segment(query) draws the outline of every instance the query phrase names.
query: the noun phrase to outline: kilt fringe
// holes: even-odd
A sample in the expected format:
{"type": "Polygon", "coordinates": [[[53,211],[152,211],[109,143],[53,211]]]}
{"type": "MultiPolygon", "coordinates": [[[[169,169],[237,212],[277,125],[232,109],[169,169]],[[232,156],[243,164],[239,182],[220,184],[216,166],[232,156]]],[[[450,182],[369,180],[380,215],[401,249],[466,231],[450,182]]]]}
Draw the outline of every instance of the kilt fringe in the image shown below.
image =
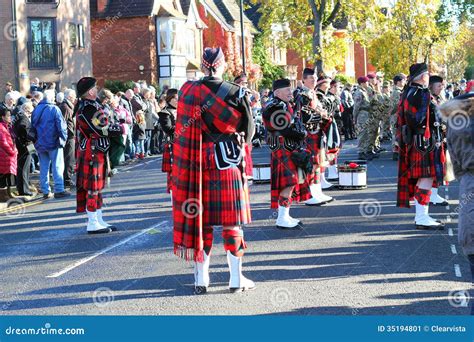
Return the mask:
{"type": "Polygon", "coordinates": [[[175,255],[187,261],[203,262],[204,260],[203,250],[197,250],[193,248],[186,248],[185,246],[174,243],[174,255],[175,255]]]}

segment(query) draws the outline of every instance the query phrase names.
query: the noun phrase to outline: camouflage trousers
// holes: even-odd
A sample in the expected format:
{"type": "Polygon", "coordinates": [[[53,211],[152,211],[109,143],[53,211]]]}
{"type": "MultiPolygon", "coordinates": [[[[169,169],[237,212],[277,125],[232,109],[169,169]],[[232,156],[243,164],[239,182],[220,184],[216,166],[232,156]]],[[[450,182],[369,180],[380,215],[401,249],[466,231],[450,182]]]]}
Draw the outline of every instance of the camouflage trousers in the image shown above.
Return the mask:
{"type": "Polygon", "coordinates": [[[391,137],[392,147],[392,151],[395,152],[397,151],[396,134],[397,115],[395,114],[390,116],[390,127],[391,137]]]}
{"type": "Polygon", "coordinates": [[[369,138],[369,122],[368,113],[364,112],[360,112],[357,118],[357,125],[356,123],[358,142],[358,152],[361,153],[367,153],[369,150],[370,143],[369,138]]]}
{"type": "Polygon", "coordinates": [[[389,114],[387,113],[385,113],[382,118],[381,130],[381,134],[383,138],[389,138],[391,135],[391,118],[389,114]]]}
{"type": "Polygon", "coordinates": [[[376,147],[380,147],[380,118],[374,116],[369,118],[368,123],[368,133],[369,147],[368,151],[373,151],[376,147]]]}

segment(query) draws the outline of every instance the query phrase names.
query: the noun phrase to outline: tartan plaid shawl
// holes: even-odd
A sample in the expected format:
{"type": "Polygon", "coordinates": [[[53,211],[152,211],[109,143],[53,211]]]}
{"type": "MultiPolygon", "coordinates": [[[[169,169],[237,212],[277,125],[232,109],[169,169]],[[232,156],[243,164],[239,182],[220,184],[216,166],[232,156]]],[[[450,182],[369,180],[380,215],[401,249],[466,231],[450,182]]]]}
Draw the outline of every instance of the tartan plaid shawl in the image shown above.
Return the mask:
{"type": "Polygon", "coordinates": [[[399,150],[398,171],[397,194],[397,206],[400,207],[410,208],[410,198],[414,196],[414,188],[410,181],[408,174],[409,170],[409,163],[408,158],[410,147],[402,143],[402,128],[406,123],[405,112],[408,108],[408,102],[406,99],[406,94],[402,94],[398,107],[397,116],[397,139],[400,143],[399,150]]]}
{"type": "Polygon", "coordinates": [[[203,159],[209,156],[203,156],[202,141],[202,134],[208,130],[202,119],[203,111],[214,116],[213,125],[222,133],[228,134],[236,131],[237,127],[235,122],[238,112],[227,104],[224,100],[219,98],[207,87],[200,81],[189,81],[184,84],[180,90],[177,111],[176,127],[174,136],[172,169],[173,189],[173,208],[174,230],[173,234],[174,254],[187,260],[203,261],[203,184],[203,159]]]}
{"type": "Polygon", "coordinates": [[[179,99],[177,109],[176,127],[174,136],[172,177],[175,183],[173,194],[173,209],[174,231],[173,235],[174,249],[174,254],[187,260],[203,261],[202,220],[202,133],[201,106],[201,83],[187,81],[179,91],[179,99]]]}

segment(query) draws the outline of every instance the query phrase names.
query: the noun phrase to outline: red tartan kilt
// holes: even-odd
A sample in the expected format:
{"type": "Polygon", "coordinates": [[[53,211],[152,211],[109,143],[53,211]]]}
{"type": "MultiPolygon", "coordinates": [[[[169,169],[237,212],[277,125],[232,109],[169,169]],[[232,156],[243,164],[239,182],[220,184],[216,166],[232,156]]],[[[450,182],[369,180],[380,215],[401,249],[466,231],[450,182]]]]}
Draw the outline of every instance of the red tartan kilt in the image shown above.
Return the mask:
{"type": "Polygon", "coordinates": [[[100,191],[105,187],[106,175],[106,154],[101,152],[96,152],[93,159],[89,143],[84,151],[83,151],[78,148],[76,166],[76,185],[78,189],[83,189],[89,191],[100,191]]]}
{"type": "Polygon", "coordinates": [[[409,154],[409,178],[413,179],[426,178],[435,178],[436,176],[435,162],[434,151],[428,152],[422,152],[418,150],[414,147],[411,147],[409,154]]]}
{"type": "Polygon", "coordinates": [[[306,139],[307,148],[309,149],[313,156],[313,164],[315,164],[319,165],[320,163],[320,156],[319,158],[320,152],[320,148],[319,144],[320,138],[319,134],[314,134],[308,133],[308,135],[306,139]]]}
{"type": "Polygon", "coordinates": [[[172,162],[171,156],[172,154],[172,148],[171,144],[167,143],[164,146],[162,158],[162,172],[171,172],[172,162]]]}
{"type": "Polygon", "coordinates": [[[278,208],[278,199],[281,191],[288,187],[295,187],[293,192],[292,199],[294,202],[298,202],[307,200],[311,197],[308,186],[308,181],[300,185],[298,181],[298,174],[297,167],[291,159],[291,153],[285,149],[281,148],[275,151],[272,151],[271,158],[271,208],[278,208]]]}
{"type": "Polygon", "coordinates": [[[214,144],[212,143],[203,143],[203,179],[202,183],[203,189],[202,193],[203,205],[203,226],[240,226],[251,222],[250,204],[248,187],[243,185],[241,170],[237,167],[224,170],[218,170],[215,163],[214,144]]]}

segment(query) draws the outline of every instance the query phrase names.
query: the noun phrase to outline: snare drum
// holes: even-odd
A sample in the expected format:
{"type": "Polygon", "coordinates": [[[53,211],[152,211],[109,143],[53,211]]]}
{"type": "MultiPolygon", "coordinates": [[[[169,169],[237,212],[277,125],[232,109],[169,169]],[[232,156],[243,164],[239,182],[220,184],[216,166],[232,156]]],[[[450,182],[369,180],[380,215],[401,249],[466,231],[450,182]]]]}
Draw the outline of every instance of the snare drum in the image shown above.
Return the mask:
{"type": "Polygon", "coordinates": [[[350,167],[349,164],[355,162],[347,162],[343,165],[338,165],[339,179],[339,188],[352,190],[363,189],[367,188],[367,166],[358,164],[356,167],[350,167]]]}

